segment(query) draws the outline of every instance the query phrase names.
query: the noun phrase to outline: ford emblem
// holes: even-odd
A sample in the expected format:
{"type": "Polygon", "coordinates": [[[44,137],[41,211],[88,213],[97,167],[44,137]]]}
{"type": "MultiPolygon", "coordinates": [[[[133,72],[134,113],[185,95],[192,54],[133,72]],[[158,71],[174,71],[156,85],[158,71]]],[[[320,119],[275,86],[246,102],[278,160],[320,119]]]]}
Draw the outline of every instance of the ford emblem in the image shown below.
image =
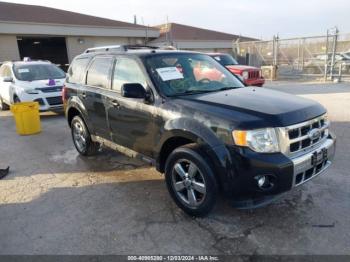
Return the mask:
{"type": "Polygon", "coordinates": [[[320,129],[313,129],[309,131],[308,135],[311,140],[316,140],[320,138],[321,137],[321,133],[320,129]]]}

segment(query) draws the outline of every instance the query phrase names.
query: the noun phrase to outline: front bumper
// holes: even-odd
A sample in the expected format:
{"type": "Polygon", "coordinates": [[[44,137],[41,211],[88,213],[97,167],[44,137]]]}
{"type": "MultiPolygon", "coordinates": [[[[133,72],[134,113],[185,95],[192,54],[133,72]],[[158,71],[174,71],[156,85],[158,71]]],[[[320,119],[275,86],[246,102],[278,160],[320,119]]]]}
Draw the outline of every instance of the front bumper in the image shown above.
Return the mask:
{"type": "Polygon", "coordinates": [[[325,141],[305,154],[294,158],[291,158],[281,153],[269,154],[262,154],[256,153],[246,148],[230,148],[231,157],[234,163],[233,172],[229,173],[225,182],[224,190],[227,195],[232,196],[235,206],[241,208],[252,208],[261,206],[272,201],[284,193],[296,187],[301,185],[322,174],[332,163],[335,154],[336,142],[335,137],[330,135],[325,141]],[[268,176],[271,181],[272,186],[267,188],[259,188],[256,178],[263,175],[268,176]]]}
{"type": "Polygon", "coordinates": [[[248,86],[263,86],[265,83],[265,79],[263,78],[258,78],[254,79],[248,79],[244,80],[244,84],[246,84],[248,86]]]}
{"type": "Polygon", "coordinates": [[[40,111],[59,110],[63,109],[62,95],[61,92],[56,92],[44,93],[42,92],[38,94],[28,94],[24,92],[19,95],[19,99],[23,102],[38,102],[40,107],[40,111]]]}

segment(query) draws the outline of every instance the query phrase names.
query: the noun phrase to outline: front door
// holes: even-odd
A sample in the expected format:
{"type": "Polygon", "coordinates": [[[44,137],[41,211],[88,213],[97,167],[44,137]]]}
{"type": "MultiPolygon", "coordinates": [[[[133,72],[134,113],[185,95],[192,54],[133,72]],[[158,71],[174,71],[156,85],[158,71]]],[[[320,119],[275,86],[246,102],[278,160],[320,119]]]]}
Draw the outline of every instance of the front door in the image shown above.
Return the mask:
{"type": "Polygon", "coordinates": [[[117,144],[143,154],[147,156],[151,156],[155,141],[154,128],[154,106],[145,103],[143,99],[126,98],[121,96],[121,86],[125,83],[141,83],[146,89],[147,83],[146,78],[140,66],[137,61],[130,58],[117,58],[113,75],[112,78],[112,92],[108,99],[109,101],[107,106],[108,118],[111,134],[111,139],[117,144]]]}

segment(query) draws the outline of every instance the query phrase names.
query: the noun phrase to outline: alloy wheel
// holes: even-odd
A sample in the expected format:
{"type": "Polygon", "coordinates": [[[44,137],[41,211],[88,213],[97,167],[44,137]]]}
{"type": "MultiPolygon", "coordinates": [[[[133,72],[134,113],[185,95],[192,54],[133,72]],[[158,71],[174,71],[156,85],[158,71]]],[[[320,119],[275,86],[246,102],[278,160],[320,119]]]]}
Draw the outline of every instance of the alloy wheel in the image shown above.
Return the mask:
{"type": "Polygon", "coordinates": [[[194,208],[200,205],[204,200],[206,196],[206,185],[205,180],[201,172],[197,166],[191,161],[186,159],[182,159],[177,161],[173,167],[172,174],[172,185],[178,198],[186,205],[189,207],[194,208]]]}
{"type": "Polygon", "coordinates": [[[81,123],[77,122],[76,121],[73,125],[73,133],[74,141],[77,147],[80,152],[84,152],[86,149],[86,143],[85,130],[81,123]]]}

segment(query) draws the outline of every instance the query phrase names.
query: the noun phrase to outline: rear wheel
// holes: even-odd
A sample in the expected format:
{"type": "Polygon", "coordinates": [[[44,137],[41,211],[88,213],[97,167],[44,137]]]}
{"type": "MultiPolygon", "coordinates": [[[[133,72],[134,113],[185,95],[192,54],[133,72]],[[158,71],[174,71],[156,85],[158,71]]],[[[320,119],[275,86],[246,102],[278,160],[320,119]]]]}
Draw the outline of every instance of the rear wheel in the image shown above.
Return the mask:
{"type": "Polygon", "coordinates": [[[81,117],[79,116],[75,116],[72,121],[71,124],[71,128],[72,138],[75,146],[77,150],[81,155],[86,156],[90,156],[96,154],[99,148],[99,144],[92,141],[91,136],[85,123],[81,117]]]}
{"type": "Polygon", "coordinates": [[[208,163],[204,154],[194,145],[186,146],[177,148],[169,155],[166,165],[166,171],[165,176],[168,190],[175,203],[188,214],[192,216],[205,216],[211,211],[215,204],[217,196],[218,188],[216,180],[212,169],[208,163]]]}
{"type": "Polygon", "coordinates": [[[1,96],[0,97],[0,111],[4,111],[9,110],[9,106],[5,103],[4,102],[1,96]]]}

